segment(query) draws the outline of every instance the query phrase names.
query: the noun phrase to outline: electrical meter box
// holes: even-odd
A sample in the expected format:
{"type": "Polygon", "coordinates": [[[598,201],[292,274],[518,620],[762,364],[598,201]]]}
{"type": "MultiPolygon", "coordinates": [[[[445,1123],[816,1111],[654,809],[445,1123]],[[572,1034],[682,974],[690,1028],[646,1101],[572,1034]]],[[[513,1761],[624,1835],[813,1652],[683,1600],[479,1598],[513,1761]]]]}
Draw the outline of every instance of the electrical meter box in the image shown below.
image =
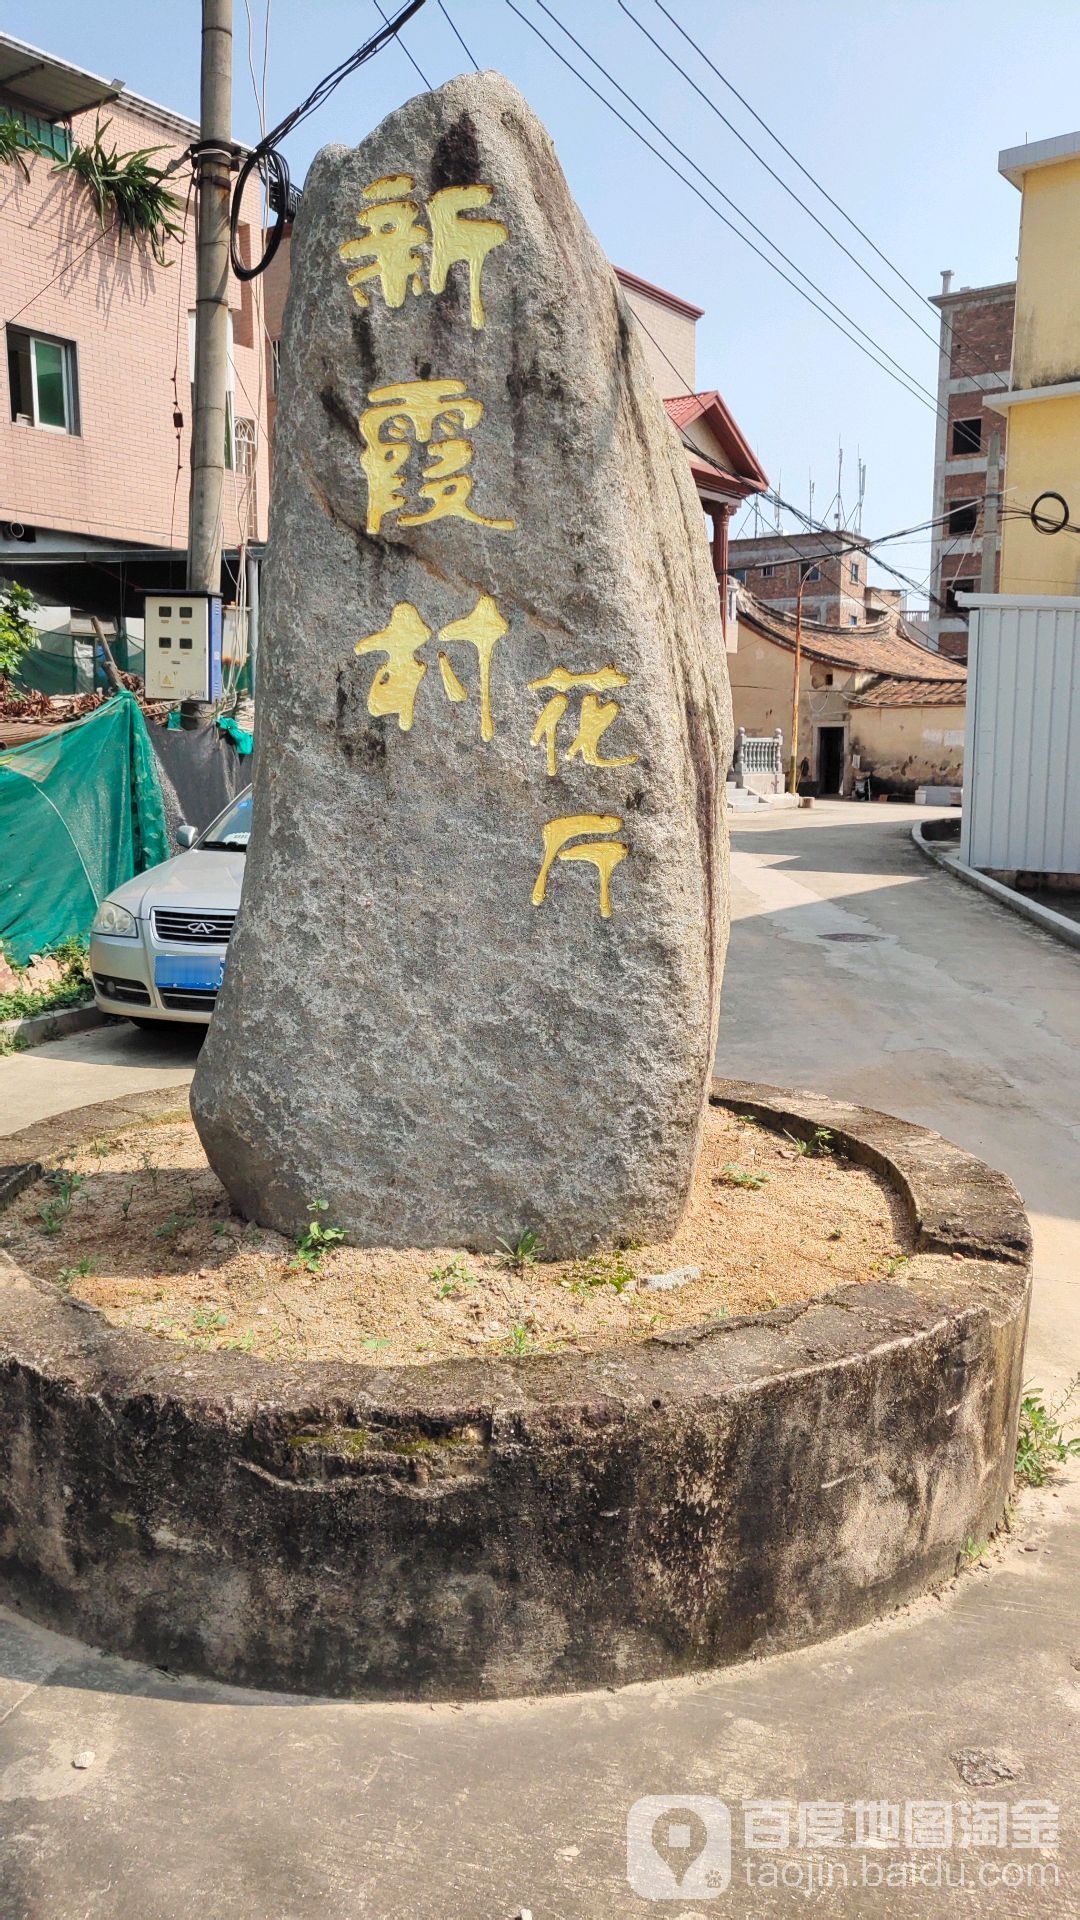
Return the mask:
{"type": "Polygon", "coordinates": [[[147,699],[215,701],[222,691],[222,600],[220,595],[186,590],[178,593],[146,594],[144,608],[145,692],[147,699]]]}

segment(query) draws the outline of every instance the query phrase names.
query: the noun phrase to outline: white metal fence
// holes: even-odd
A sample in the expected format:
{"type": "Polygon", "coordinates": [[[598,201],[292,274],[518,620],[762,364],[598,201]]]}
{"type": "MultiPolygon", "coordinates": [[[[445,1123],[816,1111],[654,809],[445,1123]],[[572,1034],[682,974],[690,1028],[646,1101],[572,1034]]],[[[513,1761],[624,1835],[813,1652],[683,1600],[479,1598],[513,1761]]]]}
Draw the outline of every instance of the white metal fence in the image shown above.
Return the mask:
{"type": "Polygon", "coordinates": [[[979,869],[1044,873],[1080,873],[1080,598],[972,595],[961,600],[971,609],[970,626],[961,859],[979,869]]]}

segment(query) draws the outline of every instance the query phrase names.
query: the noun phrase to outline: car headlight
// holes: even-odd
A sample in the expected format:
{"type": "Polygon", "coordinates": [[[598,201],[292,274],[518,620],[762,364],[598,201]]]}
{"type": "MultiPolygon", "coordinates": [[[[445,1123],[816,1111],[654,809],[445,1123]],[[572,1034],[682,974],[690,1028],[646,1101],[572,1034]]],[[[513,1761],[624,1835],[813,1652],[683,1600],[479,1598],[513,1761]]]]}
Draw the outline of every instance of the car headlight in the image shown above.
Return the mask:
{"type": "Polygon", "coordinates": [[[138,924],[136,918],[126,908],[115,902],[107,899],[101,903],[91,929],[92,933],[117,937],[138,938],[138,924]]]}

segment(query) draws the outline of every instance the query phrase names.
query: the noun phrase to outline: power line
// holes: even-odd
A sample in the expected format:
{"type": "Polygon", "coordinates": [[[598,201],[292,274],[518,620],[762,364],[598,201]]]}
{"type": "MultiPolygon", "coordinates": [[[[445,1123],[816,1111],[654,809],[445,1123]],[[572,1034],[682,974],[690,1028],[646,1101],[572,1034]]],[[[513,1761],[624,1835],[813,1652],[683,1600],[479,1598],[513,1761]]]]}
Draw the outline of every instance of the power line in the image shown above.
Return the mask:
{"type": "MultiPolygon", "coordinates": [[[[399,46],[420,78],[422,83],[426,89],[431,90],[431,84],[420,65],[407,46],[400,32],[395,29],[394,36],[399,46]]],[[[388,26],[390,21],[380,0],[375,0],[376,9],[388,26]]]]}
{"type": "Polygon", "coordinates": [[[438,8],[443,15],[474,69],[478,74],[481,70],[476,60],[464,38],[458,29],[448,9],[443,0],[437,0],[438,8]]]}
{"type": "Polygon", "coordinates": [[[834,243],[867,279],[934,345],[938,344],[937,338],[899,301],[795,191],[758,151],[663,45],[634,14],[624,0],[618,0],[619,7],[649,42],[686,82],[710,110],[775,181],[834,243]]]}
{"type": "Polygon", "coordinates": [[[678,145],[639,104],[576,39],[569,30],[558,23],[567,36],[673,150],[679,153],[759,237],[858,331],[872,346],[867,346],[783,270],[735,224],[580,71],[550,40],[513,0],[505,0],[510,9],[610,112],[685,185],[698,197],[707,208],[787,284],[908,393],[935,414],[943,414],[935,398],[875,340],[794,263],[678,145]],[[885,355],[884,361],[870,347],[885,355]]]}
{"type": "MultiPolygon", "coordinates": [[[[792,152],[660,0],[653,2],[715,76],[740,103],[799,171],[865,242],[919,302],[935,311],[933,303],[876,244],[853,217],[840,205],[815,176],[792,152]]],[[[938,346],[938,339],[884,288],[850,252],[848,256],[925,336],[938,346]]],[[[844,252],[848,252],[842,241],[811,212],[779,175],[773,175],[779,182],[844,252]]],[[[706,95],[700,94],[706,103],[766,168],[771,173],[768,164],[719,111],[706,95]]],[[[989,372],[986,368],[975,370],[957,358],[956,365],[964,369],[970,378],[979,381],[989,372]]],[[[679,72],[683,71],[659,42],[652,42],[679,72]]],[[[620,0],[620,6],[648,38],[653,39],[620,0]]],[[[994,390],[980,386],[976,389],[981,393],[994,390]]],[[[692,87],[695,83],[683,74],[692,87]]]]}
{"type": "MultiPolygon", "coordinates": [[[[927,592],[928,599],[941,609],[946,611],[946,602],[884,560],[873,550],[879,544],[887,543],[890,536],[883,536],[881,542],[870,541],[860,542],[860,550],[871,552],[877,565],[917,593],[927,592]]],[[[775,491],[765,491],[762,497],[803,521],[805,530],[831,537],[836,531],[813,521],[812,517],[787,502],[775,491]]],[[[683,397],[697,398],[686,385],[683,375],[635,309],[633,317],[678,379],[683,397]]],[[[725,470],[703,450],[695,446],[685,432],[680,431],[680,440],[693,455],[722,474],[725,470]]],[[[820,553],[815,556],[793,547],[796,557],[805,560],[820,559],[820,553]]],[[[896,538],[918,529],[899,529],[896,538]]],[[[929,527],[936,523],[931,521],[925,524],[929,527]]],[[[941,519],[948,520],[947,512],[941,519]]]]}

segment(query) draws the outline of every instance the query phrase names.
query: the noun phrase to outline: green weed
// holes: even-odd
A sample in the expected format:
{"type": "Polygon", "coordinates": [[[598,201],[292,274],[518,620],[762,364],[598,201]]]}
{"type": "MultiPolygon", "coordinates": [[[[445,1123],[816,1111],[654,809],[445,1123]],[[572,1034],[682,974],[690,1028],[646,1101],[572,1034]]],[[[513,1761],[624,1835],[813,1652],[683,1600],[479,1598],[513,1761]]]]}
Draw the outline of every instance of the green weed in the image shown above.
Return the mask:
{"type": "Polygon", "coordinates": [[[754,1190],[758,1190],[768,1183],[768,1175],[740,1168],[735,1163],[725,1163],[716,1177],[716,1184],[732,1186],[754,1190]]]}
{"type": "Polygon", "coordinates": [[[194,1223],[196,1214],[182,1214],[174,1212],[160,1225],[154,1231],[156,1238],[169,1241],[175,1240],[181,1232],[194,1223]]]}
{"type": "Polygon", "coordinates": [[[541,1244],[538,1233],[532,1229],[525,1229],[518,1236],[517,1240],[512,1243],[500,1238],[498,1243],[502,1251],[495,1256],[498,1264],[503,1267],[521,1271],[537,1262],[541,1249],[541,1244]]]}
{"type": "Polygon", "coordinates": [[[577,1262],[568,1284],[571,1290],[579,1296],[599,1288],[610,1287],[619,1295],[636,1282],[636,1275],[626,1262],[621,1252],[610,1254],[596,1254],[577,1262]]]}
{"type": "Polygon", "coordinates": [[[290,1263],[290,1270],[304,1269],[315,1274],[321,1270],[322,1261],[326,1254],[346,1239],[345,1231],[333,1225],[324,1225],[319,1215],[328,1212],[329,1204],[325,1199],[313,1199],[308,1202],[309,1220],[308,1227],[298,1239],[296,1253],[290,1263]]]}
{"type": "Polygon", "coordinates": [[[436,1297],[442,1299],[455,1297],[463,1289],[474,1287],[478,1284],[478,1279],[462,1256],[455,1256],[448,1264],[431,1270],[430,1278],[436,1289],[436,1297]]]}
{"type": "Polygon", "coordinates": [[[816,1127],[808,1140],[784,1130],[784,1135],[799,1156],[823,1156],[831,1154],[834,1150],[834,1137],[831,1129],[816,1127]]]}
{"type": "Polygon", "coordinates": [[[92,1262],[89,1257],[84,1256],[76,1263],[61,1270],[57,1277],[56,1285],[67,1291],[76,1280],[90,1276],[94,1270],[92,1262]]]}
{"type": "Polygon", "coordinates": [[[511,1328],[507,1344],[508,1350],[513,1357],[521,1357],[533,1351],[535,1344],[530,1335],[528,1327],[524,1323],[516,1322],[511,1328]]]}
{"type": "Polygon", "coordinates": [[[1055,1470],[1069,1458],[1080,1454],[1080,1436],[1070,1432],[1077,1424],[1075,1419],[1062,1419],[1080,1387],[1080,1373],[1071,1380],[1060,1399],[1048,1405],[1041,1390],[1029,1386],[1022,1397],[1015,1466],[1015,1478],[1022,1486],[1035,1487],[1044,1486],[1055,1470]]]}

